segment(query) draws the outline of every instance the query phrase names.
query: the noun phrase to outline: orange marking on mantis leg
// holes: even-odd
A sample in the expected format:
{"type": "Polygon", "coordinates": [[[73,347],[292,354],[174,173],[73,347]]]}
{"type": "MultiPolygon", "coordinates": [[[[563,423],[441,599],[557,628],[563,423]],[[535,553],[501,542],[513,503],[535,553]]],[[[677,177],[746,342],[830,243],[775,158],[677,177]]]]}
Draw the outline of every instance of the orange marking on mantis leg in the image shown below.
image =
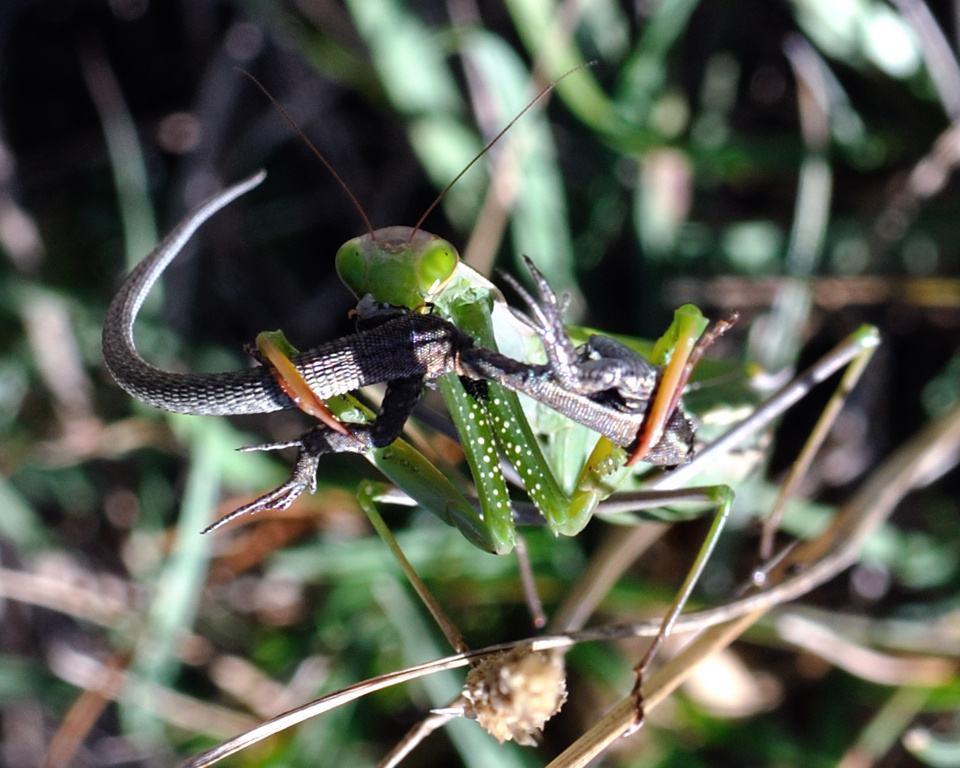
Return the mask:
{"type": "Polygon", "coordinates": [[[727,317],[716,322],[700,335],[684,335],[679,339],[670,359],[664,369],[657,387],[653,402],[648,410],[639,434],[637,447],[625,465],[630,466],[643,459],[662,437],[667,423],[678,405],[681,396],[694,368],[708,347],[729,330],[739,318],[739,312],[733,312],[727,317]]]}
{"type": "Polygon", "coordinates": [[[631,466],[645,457],[662,438],[666,425],[677,406],[683,389],[693,367],[687,365],[696,345],[696,337],[688,337],[681,340],[664,369],[658,382],[654,398],[648,409],[639,433],[637,447],[625,465],[631,466]]]}
{"type": "Polygon", "coordinates": [[[298,369],[293,365],[286,352],[272,339],[270,334],[263,333],[257,336],[257,348],[270,364],[273,374],[284,391],[302,411],[316,418],[340,434],[349,435],[349,431],[342,423],[338,421],[330,410],[309,386],[298,369]]]}

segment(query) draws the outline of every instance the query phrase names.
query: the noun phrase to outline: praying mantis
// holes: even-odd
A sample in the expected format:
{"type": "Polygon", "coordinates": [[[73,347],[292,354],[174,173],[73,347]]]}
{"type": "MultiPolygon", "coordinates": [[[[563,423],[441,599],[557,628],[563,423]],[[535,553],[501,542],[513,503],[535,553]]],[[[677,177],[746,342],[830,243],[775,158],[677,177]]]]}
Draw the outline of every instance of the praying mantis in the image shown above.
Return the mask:
{"type": "MultiPolygon", "coordinates": [[[[103,331],[104,358],[118,383],[135,397],[167,410],[192,414],[266,412],[295,405],[322,422],[295,441],[247,448],[253,451],[298,446],[297,463],[289,481],[208,528],[244,513],[289,506],[305,488],[316,488],[317,459],[326,452],[366,452],[386,476],[440,517],[456,525],[474,544],[502,555],[517,546],[511,499],[499,467],[497,448],[501,448],[525,479],[527,493],[554,534],[576,535],[588,522],[600,500],[617,486],[607,476],[642,459],[659,467],[683,463],[692,451],[693,427],[680,406],[681,392],[704,348],[731,325],[725,320],[704,336],[707,322],[696,307],[684,305],[649,360],[610,337],[596,334],[576,348],[563,322],[566,298],[557,296],[529,259],[525,262],[540,295],[536,301],[512,278],[508,278],[529,308],[532,319],[506,307],[496,287],[459,261],[455,246],[422,230],[420,225],[444,194],[514,123],[556,84],[549,84],[451,182],[413,228],[390,227],[375,231],[348,187],[320,153],[313,149],[357,206],[369,232],[342,245],[336,258],[338,272],[357,297],[361,333],[300,355],[280,332],[261,334],[256,341],[263,370],[203,376],[170,374],[147,364],[136,351],[132,329],[145,295],[197,228],[222,207],[260,183],[265,175],[259,173],[200,204],[132,271],[109,308],[103,331]],[[426,381],[437,379],[461,440],[477,489],[480,511],[397,438],[426,381]],[[514,392],[518,392],[603,435],[570,495],[560,487],[514,392]],[[512,337],[538,336],[547,364],[541,365],[498,355],[494,311],[512,319],[512,337]],[[350,429],[338,419],[368,422],[354,401],[324,402],[364,384],[388,382],[387,394],[377,421],[350,429]],[[630,448],[629,459],[614,454],[617,448],[630,448]],[[469,394],[462,384],[467,381],[478,382],[469,394]]],[[[721,513],[730,508],[725,495],[721,513]]]]}
{"type": "Polygon", "coordinates": [[[338,268],[361,299],[359,315],[377,327],[298,357],[281,334],[262,334],[257,341],[265,369],[210,376],[167,374],[141,360],[133,344],[132,327],[145,294],[196,228],[216,210],[263,180],[260,173],[210,199],[191,214],[131,273],[111,306],[104,327],[104,357],[118,382],[136,397],[169,410],[195,414],[263,412],[295,404],[324,421],[322,426],[294,442],[257,447],[267,449],[299,445],[300,455],[291,480],[234,514],[286,506],[314,482],[318,456],[327,452],[370,450],[375,463],[402,488],[419,491],[425,482],[434,496],[424,505],[454,523],[478,545],[503,554],[517,544],[509,495],[498,465],[497,446],[501,446],[528,479],[527,491],[553,531],[573,536],[583,528],[599,501],[613,443],[608,439],[582,477],[573,498],[567,498],[550,471],[519,402],[509,390],[519,391],[634,450],[629,464],[641,458],[663,465],[680,464],[689,452],[693,429],[679,406],[679,393],[701,349],[696,343],[707,323],[694,307],[683,308],[654,358],[663,362],[666,385],[658,382],[658,368],[616,340],[598,334],[576,349],[562,324],[563,303],[529,261],[540,295],[539,303],[520,289],[536,321],[514,314],[528,334],[539,335],[550,363],[538,366],[502,356],[488,348],[496,343],[492,328],[493,309],[506,307],[491,285],[457,261],[453,246],[426,234],[427,249],[398,237],[393,228],[347,243],[338,255],[338,268]],[[437,378],[468,450],[468,459],[479,487],[480,513],[442,477],[395,439],[422,388],[424,378],[437,378]],[[384,406],[377,426],[361,441],[334,417],[361,419],[354,402],[338,401],[332,414],[320,399],[344,394],[359,384],[390,381],[398,408],[384,406]],[[409,274],[400,298],[369,293],[399,263],[409,274]],[[491,390],[481,398],[468,394],[451,374],[483,383],[491,390]],[[446,264],[439,270],[423,263],[438,252],[446,264]],[[393,357],[383,349],[395,343],[411,347],[393,357]],[[450,360],[411,360],[424,351],[450,360]],[[438,308],[436,315],[417,312],[429,303],[438,308]],[[373,245],[373,256],[359,252],[373,245]]]}

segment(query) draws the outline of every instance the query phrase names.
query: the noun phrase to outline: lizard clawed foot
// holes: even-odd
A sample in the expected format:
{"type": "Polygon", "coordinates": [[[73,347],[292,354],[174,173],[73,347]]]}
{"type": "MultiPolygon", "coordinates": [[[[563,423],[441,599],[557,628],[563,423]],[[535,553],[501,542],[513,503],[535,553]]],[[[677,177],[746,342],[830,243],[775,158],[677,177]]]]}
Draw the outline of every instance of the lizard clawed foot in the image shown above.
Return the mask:
{"type": "Polygon", "coordinates": [[[230,521],[245,514],[252,514],[270,509],[285,510],[307,489],[312,493],[316,491],[316,475],[320,457],[328,453],[352,452],[363,453],[369,449],[368,429],[362,427],[357,430],[360,434],[343,435],[324,425],[317,425],[292,441],[243,447],[237,450],[244,452],[263,450],[274,450],[296,446],[299,448],[295,464],[290,477],[275,489],[222,517],[201,532],[205,534],[215,530],[230,521]]]}
{"type": "Polygon", "coordinates": [[[259,497],[254,501],[238,508],[232,512],[222,517],[200,532],[203,534],[210,533],[230,521],[247,513],[252,514],[270,509],[285,510],[298,498],[305,489],[309,487],[312,491],[315,486],[315,477],[306,484],[297,481],[294,475],[288,480],[272,491],[259,497]]]}
{"type": "Polygon", "coordinates": [[[523,258],[537,289],[539,301],[535,300],[511,275],[503,274],[504,280],[510,284],[527,305],[531,316],[512,309],[515,316],[537,333],[542,341],[552,375],[561,387],[577,394],[592,397],[614,391],[623,408],[644,408],[653,392],[657,377],[657,368],[635,351],[615,339],[604,336],[591,336],[585,344],[576,348],[565,326],[563,316],[569,302],[566,295],[558,297],[542,274],[527,257],[523,258]]]}
{"type": "Polygon", "coordinates": [[[532,317],[527,316],[517,310],[510,308],[514,315],[538,334],[543,344],[551,370],[558,383],[567,390],[579,392],[583,389],[579,373],[579,356],[576,348],[569,336],[563,321],[563,315],[569,302],[568,296],[558,297],[544,277],[527,256],[522,257],[529,272],[536,285],[540,301],[535,300],[523,286],[509,274],[501,273],[502,278],[512,287],[527,305],[532,317]]]}

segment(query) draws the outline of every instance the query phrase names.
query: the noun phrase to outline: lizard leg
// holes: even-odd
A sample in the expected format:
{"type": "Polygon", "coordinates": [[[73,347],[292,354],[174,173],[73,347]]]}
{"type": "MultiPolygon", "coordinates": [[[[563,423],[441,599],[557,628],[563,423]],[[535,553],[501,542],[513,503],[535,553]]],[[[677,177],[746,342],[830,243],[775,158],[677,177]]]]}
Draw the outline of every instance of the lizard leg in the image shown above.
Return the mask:
{"type": "Polygon", "coordinates": [[[341,433],[324,424],[318,424],[291,441],[244,447],[240,451],[273,450],[298,446],[297,457],[289,478],[278,487],[221,518],[202,532],[207,533],[242,515],[273,509],[285,510],[307,489],[312,493],[316,490],[316,474],[321,456],[330,453],[366,453],[373,449],[387,446],[399,437],[405,423],[423,390],[424,384],[422,377],[409,377],[389,382],[378,417],[368,424],[351,424],[350,433],[341,433]]]}
{"type": "Polygon", "coordinates": [[[413,376],[389,381],[384,396],[377,418],[370,426],[371,432],[370,438],[372,447],[377,448],[385,447],[395,441],[400,435],[406,422],[423,392],[426,384],[422,376],[413,376]]]}
{"type": "MultiPolygon", "coordinates": [[[[658,396],[662,367],[654,364],[632,349],[611,337],[594,335],[583,345],[576,347],[570,338],[563,321],[564,299],[558,297],[541,274],[527,258],[526,263],[537,289],[539,300],[535,299],[513,280],[507,277],[529,308],[530,317],[516,311],[513,313],[539,335],[547,356],[549,374],[557,385],[569,392],[621,411],[632,411],[642,415],[649,414],[650,405],[658,396]]],[[[658,416],[658,430],[652,433],[656,439],[645,444],[643,455],[649,462],[662,466],[681,464],[689,455],[693,441],[694,428],[679,405],[677,392],[667,392],[663,395],[670,407],[658,416]]]]}

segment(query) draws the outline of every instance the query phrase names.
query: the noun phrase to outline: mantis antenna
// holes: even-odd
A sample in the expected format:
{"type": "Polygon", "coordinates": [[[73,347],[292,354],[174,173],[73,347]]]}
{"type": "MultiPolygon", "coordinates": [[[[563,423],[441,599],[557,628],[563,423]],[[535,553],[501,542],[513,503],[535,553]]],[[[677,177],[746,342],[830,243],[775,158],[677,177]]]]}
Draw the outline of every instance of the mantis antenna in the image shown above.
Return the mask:
{"type": "Polygon", "coordinates": [[[273,105],[330,173],[346,194],[359,213],[372,240],[376,241],[375,231],[365,210],[349,186],[333,166],[313,143],[296,122],[286,111],[264,85],[252,74],[248,71],[238,67],[237,70],[253,82],[273,105]]]}
{"type": "MultiPolygon", "coordinates": [[[[514,124],[556,87],[557,84],[567,77],[586,67],[593,66],[595,62],[591,61],[582,64],[568,71],[542,88],[532,100],[499,132],[480,151],[441,191],[423,213],[410,232],[409,242],[412,242],[416,234],[421,228],[424,222],[451,189],[463,176],[474,165],[512,128],[514,124]]],[[[261,82],[250,72],[238,67],[237,69],[257,86],[330,173],[341,187],[359,213],[372,240],[376,241],[375,230],[363,207],[346,182],[295,121],[261,82]]]]}
{"type": "Polygon", "coordinates": [[[499,131],[462,170],[446,185],[428,207],[411,230],[410,241],[412,242],[416,232],[421,229],[422,224],[451,189],[475,163],[479,161],[513,126],[518,120],[555,88],[557,84],[567,77],[586,67],[592,66],[596,62],[590,61],[582,64],[568,71],[542,88],[539,92],[504,128],[499,131]]]}

